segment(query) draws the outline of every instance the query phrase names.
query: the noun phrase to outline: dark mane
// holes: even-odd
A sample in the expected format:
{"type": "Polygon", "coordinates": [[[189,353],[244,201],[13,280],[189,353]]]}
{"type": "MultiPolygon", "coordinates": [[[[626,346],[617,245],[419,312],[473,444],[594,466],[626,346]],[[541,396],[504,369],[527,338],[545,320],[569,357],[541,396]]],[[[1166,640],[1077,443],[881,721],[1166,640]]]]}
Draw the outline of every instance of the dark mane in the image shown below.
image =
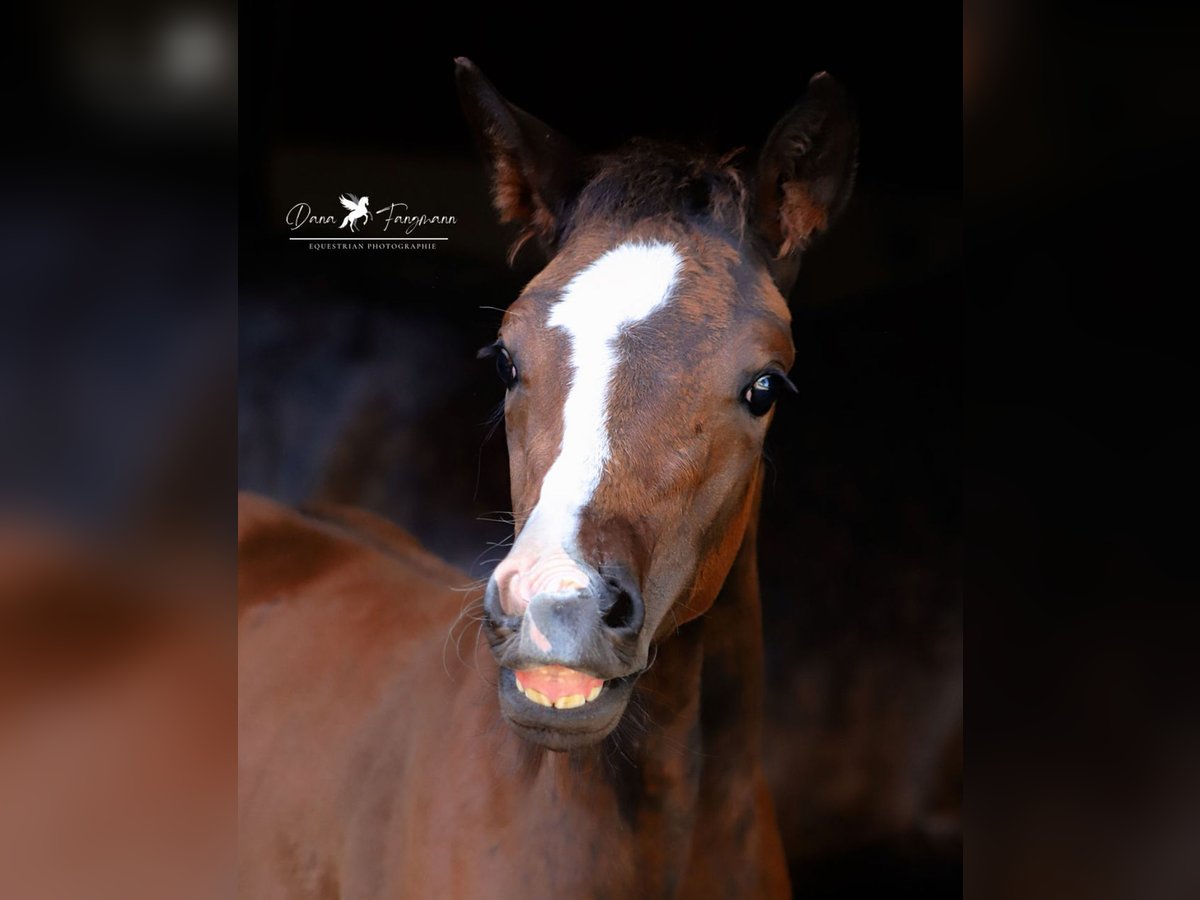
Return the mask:
{"type": "Polygon", "coordinates": [[[714,226],[740,240],[745,226],[748,203],[748,193],[742,175],[732,163],[739,150],[720,156],[701,154],[692,149],[673,144],[635,138],[613,153],[595,156],[589,169],[592,173],[573,206],[564,233],[564,237],[584,223],[604,219],[628,225],[647,218],[665,216],[714,226]]]}

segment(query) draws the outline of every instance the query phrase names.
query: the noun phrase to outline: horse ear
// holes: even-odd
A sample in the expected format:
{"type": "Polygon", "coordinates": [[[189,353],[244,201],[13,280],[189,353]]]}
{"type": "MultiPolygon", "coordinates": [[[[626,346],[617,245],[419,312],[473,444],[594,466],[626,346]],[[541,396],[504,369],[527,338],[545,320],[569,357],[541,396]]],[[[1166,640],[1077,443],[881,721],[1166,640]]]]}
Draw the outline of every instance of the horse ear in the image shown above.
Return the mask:
{"type": "Polygon", "coordinates": [[[852,191],[857,160],[858,124],[854,108],[842,85],[826,72],[814,75],[802,100],[776,124],[765,144],[757,168],[755,199],[755,225],[774,255],[772,266],[777,284],[785,296],[794,283],[802,251],[815,235],[825,230],[846,203],[852,191]]]}
{"type": "Polygon", "coordinates": [[[503,223],[515,222],[521,226],[521,233],[508,254],[511,262],[522,245],[535,236],[549,256],[555,251],[564,223],[566,209],[580,186],[580,155],[568,139],[536,118],[507,102],[471,60],[461,57],[456,59],[456,78],[461,104],[488,162],[493,202],[503,223]]]}

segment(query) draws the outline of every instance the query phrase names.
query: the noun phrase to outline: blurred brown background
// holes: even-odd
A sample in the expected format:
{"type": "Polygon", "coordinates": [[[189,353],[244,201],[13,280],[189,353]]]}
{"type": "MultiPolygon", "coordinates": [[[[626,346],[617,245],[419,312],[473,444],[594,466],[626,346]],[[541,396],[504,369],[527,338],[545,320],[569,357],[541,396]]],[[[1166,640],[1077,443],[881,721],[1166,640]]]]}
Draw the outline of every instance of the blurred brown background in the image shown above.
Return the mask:
{"type": "Polygon", "coordinates": [[[236,209],[237,11],[213,0],[67,2],[10,5],[2,90],[7,123],[0,180],[0,515],[0,897],[28,900],[188,900],[230,895],[236,837],[236,698],[232,547],[235,524],[236,209]]]}

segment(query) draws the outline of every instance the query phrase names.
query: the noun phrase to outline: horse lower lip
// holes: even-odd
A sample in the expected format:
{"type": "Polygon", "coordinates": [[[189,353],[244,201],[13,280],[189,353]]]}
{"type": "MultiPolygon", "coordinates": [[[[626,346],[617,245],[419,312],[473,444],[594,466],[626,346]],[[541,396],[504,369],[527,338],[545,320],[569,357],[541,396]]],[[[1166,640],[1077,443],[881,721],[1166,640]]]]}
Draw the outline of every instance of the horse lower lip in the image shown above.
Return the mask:
{"type": "Polygon", "coordinates": [[[561,710],[543,705],[532,699],[516,684],[515,677],[519,669],[503,666],[500,673],[498,688],[501,711],[509,726],[523,739],[552,751],[562,752],[593,745],[607,737],[622,719],[630,696],[634,678],[630,676],[616,676],[603,682],[595,702],[586,702],[580,707],[561,710]]]}

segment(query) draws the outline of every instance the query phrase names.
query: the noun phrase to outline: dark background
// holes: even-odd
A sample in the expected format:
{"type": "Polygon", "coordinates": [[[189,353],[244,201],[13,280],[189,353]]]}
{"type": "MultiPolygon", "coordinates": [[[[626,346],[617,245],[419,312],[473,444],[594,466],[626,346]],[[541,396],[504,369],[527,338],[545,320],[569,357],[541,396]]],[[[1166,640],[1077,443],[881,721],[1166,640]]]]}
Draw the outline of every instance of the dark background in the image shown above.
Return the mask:
{"type": "Polygon", "coordinates": [[[784,398],[768,441],[770,470],[760,534],[769,677],[767,760],[799,896],[872,896],[882,890],[955,897],[961,892],[962,620],[961,573],[961,96],[958,5],[903,13],[854,6],[674,22],[662,29],[614,10],[595,10],[558,32],[514,18],[491,24],[455,8],[440,17],[392,4],[290,3],[242,18],[240,271],[239,482],[292,504],[321,501],[367,506],[404,525],[475,578],[486,576],[507,530],[488,516],[510,506],[503,429],[487,440],[503,387],[473,352],[493,337],[500,314],[539,265],[532,247],[510,269],[503,260],[511,236],[494,222],[481,163],[456,102],[452,58],[469,55],[509,98],[595,151],[636,135],[671,138],[723,150],[747,146],[747,158],[815,72],[826,68],[844,82],[860,108],[862,143],[857,191],[841,221],[810,250],[792,298],[800,396],[784,398]],[[283,215],[297,201],[331,214],[344,191],[370,196],[373,210],[393,200],[458,217],[435,252],[313,251],[288,237],[283,215]]]}
{"type": "Polygon", "coordinates": [[[1194,294],[1196,160],[1200,154],[1200,59],[1195,52],[1200,16],[1194,7],[1106,2],[1066,4],[973,0],[965,5],[966,307],[965,526],[970,603],[970,879],[966,892],[977,897],[1189,898],[1200,895],[1200,729],[1196,635],[1200,634],[1194,516],[1200,494],[1194,294]]]}

